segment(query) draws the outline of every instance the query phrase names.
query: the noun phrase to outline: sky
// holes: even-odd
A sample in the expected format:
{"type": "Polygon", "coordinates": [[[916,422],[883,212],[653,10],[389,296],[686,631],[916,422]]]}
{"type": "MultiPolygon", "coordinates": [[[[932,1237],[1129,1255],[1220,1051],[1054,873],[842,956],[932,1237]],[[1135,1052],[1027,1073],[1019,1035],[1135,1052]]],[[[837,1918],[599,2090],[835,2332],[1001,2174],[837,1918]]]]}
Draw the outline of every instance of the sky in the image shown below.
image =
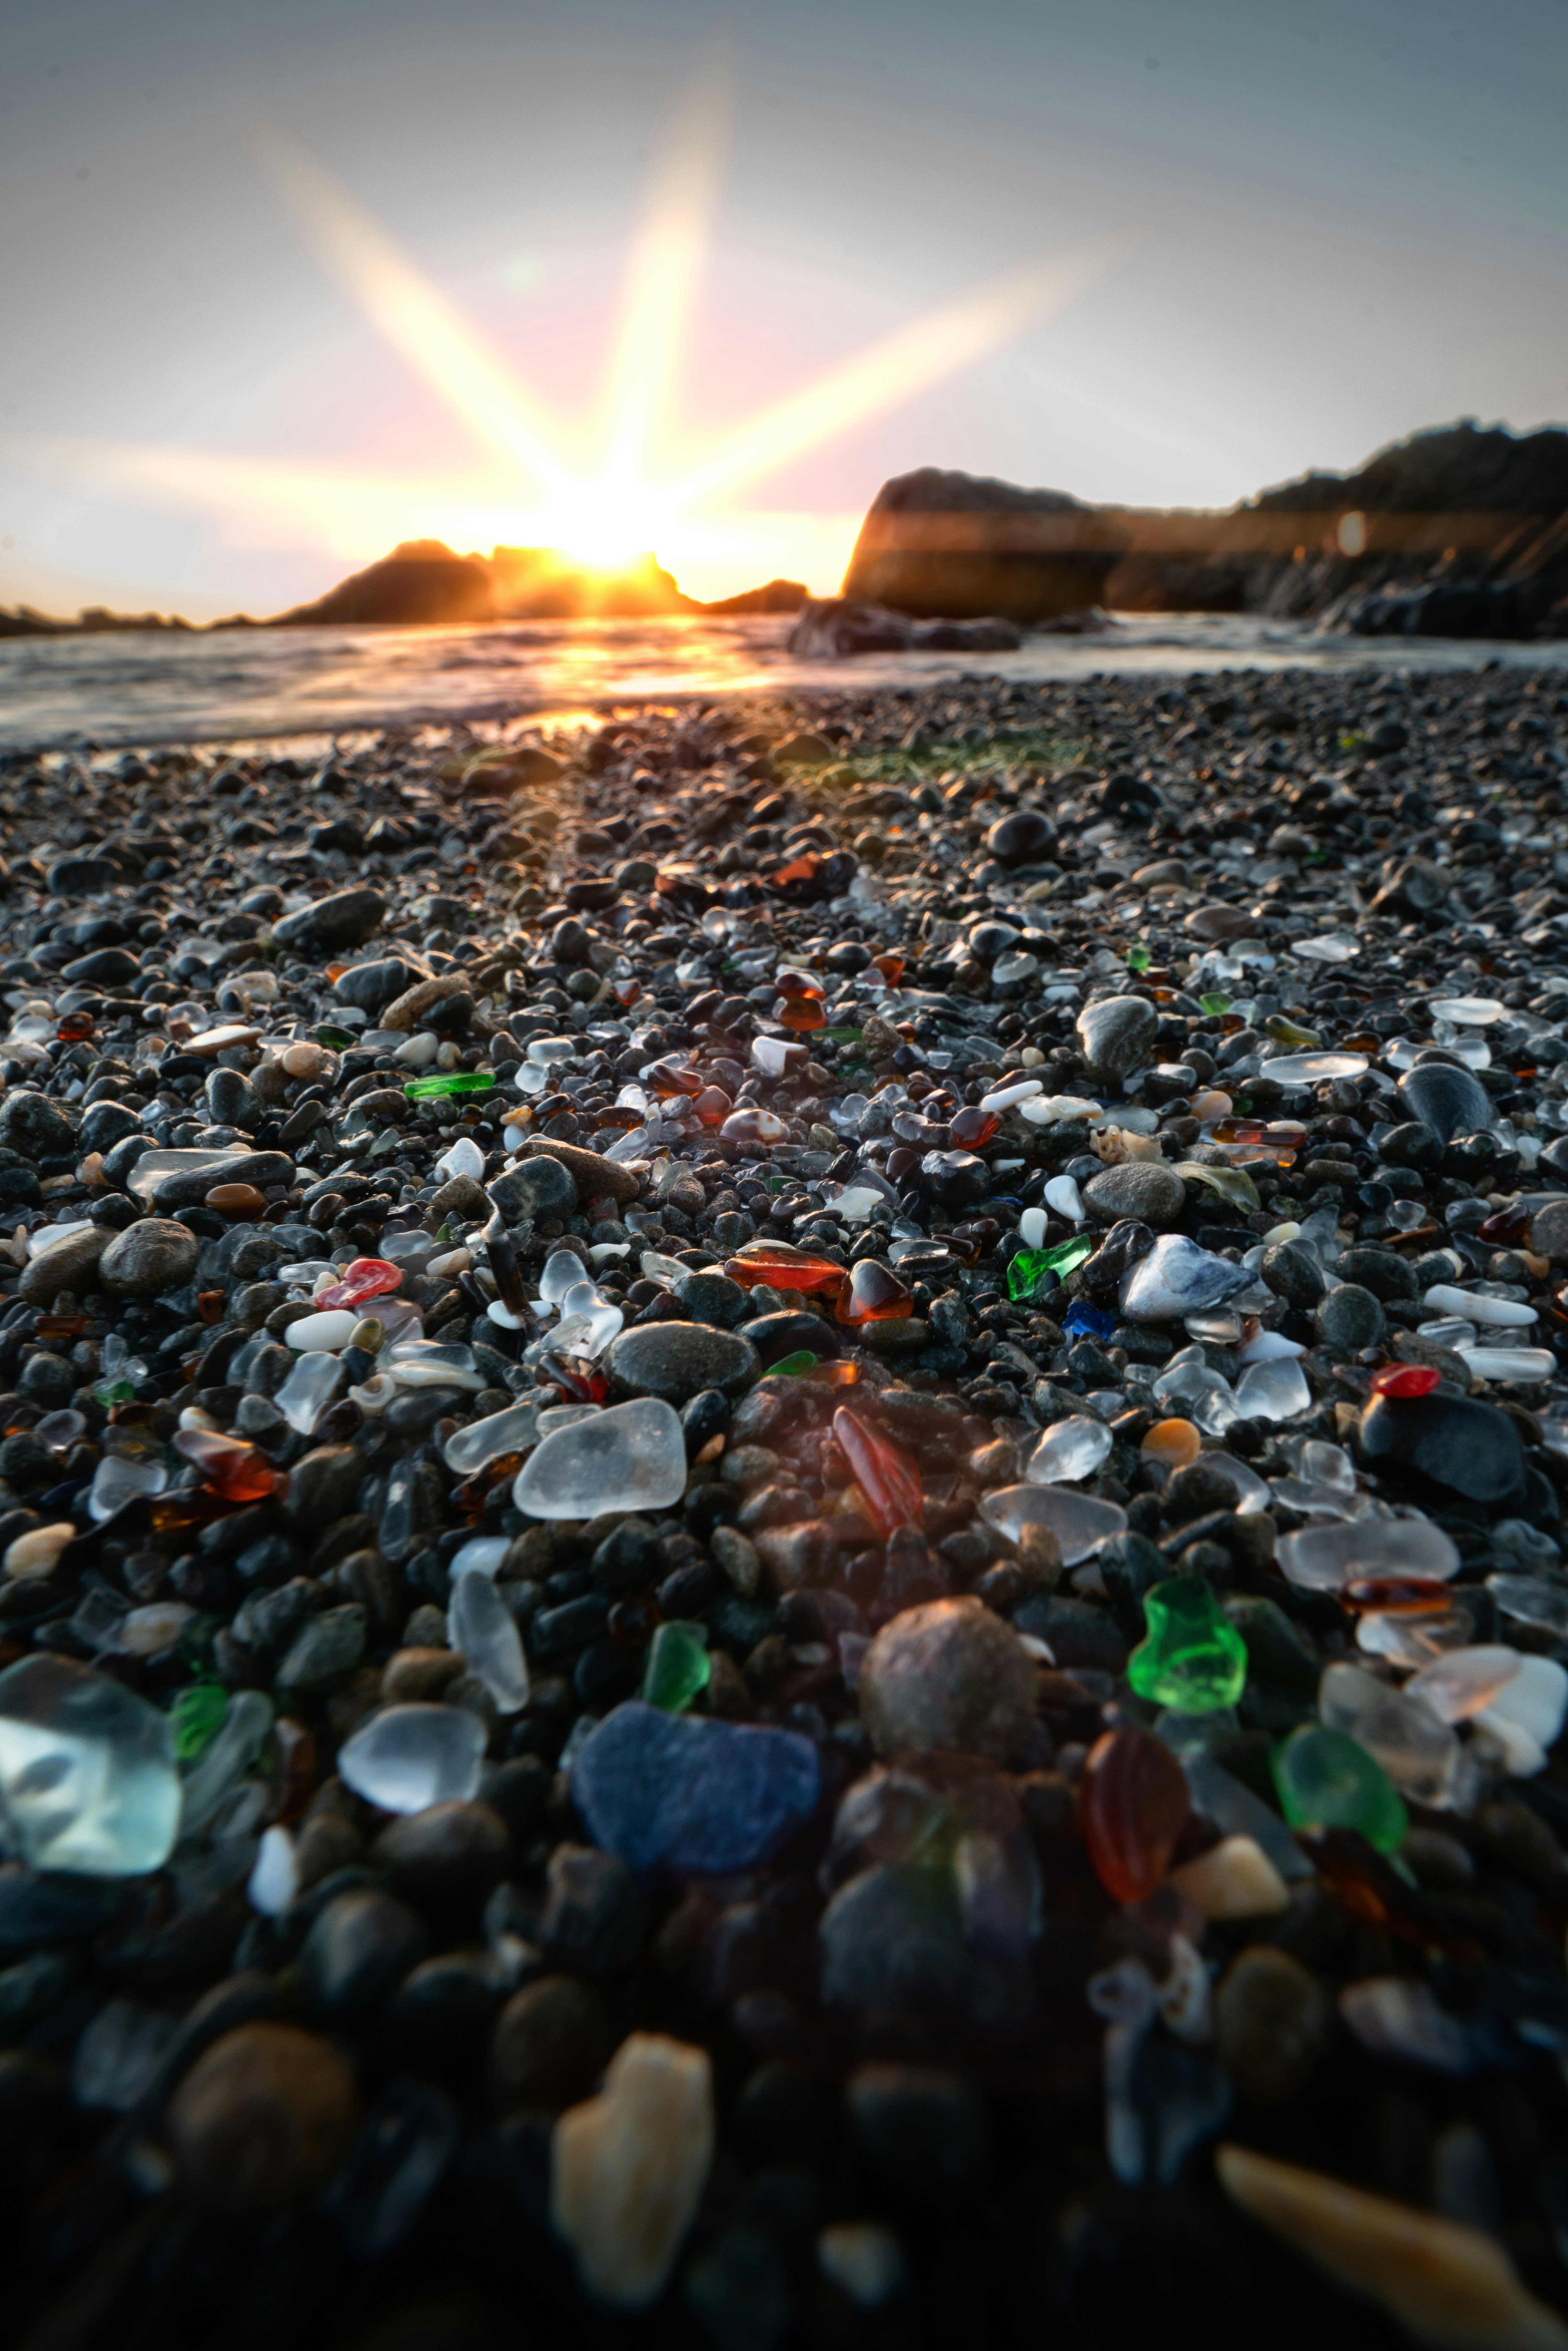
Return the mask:
{"type": "Polygon", "coordinates": [[[694,594],[720,595],[779,572],[832,590],[863,510],[885,477],[929,463],[1130,504],[1223,507],[1311,468],[1351,468],[1392,439],[1465,415],[1524,430],[1568,420],[1568,8],[1554,0],[0,0],[0,605],[263,614],[309,598],[399,538],[438,534],[466,549],[548,530],[590,553],[649,541],[694,594]]]}

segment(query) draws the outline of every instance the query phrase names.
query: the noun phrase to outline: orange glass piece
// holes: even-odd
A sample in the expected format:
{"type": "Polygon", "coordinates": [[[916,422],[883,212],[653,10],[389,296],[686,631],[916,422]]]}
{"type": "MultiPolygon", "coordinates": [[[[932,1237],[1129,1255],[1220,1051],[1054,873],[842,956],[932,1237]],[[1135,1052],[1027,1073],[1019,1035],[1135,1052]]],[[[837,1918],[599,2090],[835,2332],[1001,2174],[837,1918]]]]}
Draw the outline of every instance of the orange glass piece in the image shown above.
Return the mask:
{"type": "Polygon", "coordinates": [[[719,1129],[721,1138],[743,1145],[769,1146],[786,1140],[789,1131],[788,1122],[777,1113],[758,1106],[747,1105],[730,1113],[719,1129]]]}
{"type": "Polygon", "coordinates": [[[1143,1438],[1140,1450],[1144,1455],[1174,1469],[1183,1467],[1197,1458],[1201,1448],[1201,1435],[1194,1424],[1181,1417],[1170,1417],[1155,1424],[1143,1438]]]}
{"type": "Polygon", "coordinates": [[[891,1270],[873,1259],[863,1259],[852,1268],[848,1284],[839,1294],[835,1309],[836,1320],[846,1325],[864,1324],[874,1321],[909,1318],[913,1313],[914,1301],[908,1289],[891,1270]]]}
{"type": "Polygon", "coordinates": [[[824,985],[813,976],[797,967],[782,967],[776,972],[774,983],[779,996],[793,1001],[810,998],[822,999],[825,994],[824,985]]]}
{"type": "Polygon", "coordinates": [[[622,1007],[630,1007],[639,999],[643,992],[641,982],[634,977],[612,982],[612,993],[622,1007]]]}
{"type": "Polygon", "coordinates": [[[62,1017],[57,1025],[57,1035],[61,1041],[72,1042],[86,1040],[93,1035],[96,1025],[92,1017],[85,1011],[77,1011],[62,1017]]]}
{"type": "Polygon", "coordinates": [[[277,1818],[285,1826],[299,1817],[315,1791],[318,1778],[318,1752],[315,1736],[301,1721],[285,1716],[275,1723],[272,1733],[277,1757],[277,1818]]]}
{"type": "Polygon", "coordinates": [[[1103,1735],[1090,1753],[1079,1782],[1080,1823],[1090,1861],[1103,1886],[1118,1902],[1138,1903],[1155,1891],[1166,1876],[1177,1842],[1191,1812],[1190,1795],[1181,1765],[1164,1742],[1146,1730],[1128,1726],[1103,1735]]]}
{"type": "Polygon", "coordinates": [[[56,1341],[77,1338],[88,1328],[88,1317],[84,1314],[40,1313],[36,1321],[35,1332],[39,1339],[56,1341]]]}
{"type": "Polygon", "coordinates": [[[872,967],[880,972],[889,988],[896,987],[905,969],[905,958],[900,955],[887,954],[872,958],[872,967]]]}
{"type": "Polygon", "coordinates": [[[253,1445],[210,1431],[188,1428],[178,1430],[172,1439],[173,1449],[196,1464],[222,1500],[244,1504],[263,1499],[278,1488],[283,1475],[253,1445]]]}
{"type": "Polygon", "coordinates": [[[848,1386],[858,1383],[861,1377],[859,1366],[852,1363],[841,1361],[827,1361],[818,1364],[807,1376],[812,1383],[836,1387],[848,1386]]]}
{"type": "Polygon", "coordinates": [[[794,1033],[809,1033],[826,1026],[826,1014],[821,998],[803,998],[793,999],[779,998],[775,1008],[775,1015],[781,1026],[794,1033]]]}
{"type": "Polygon", "coordinates": [[[693,1115],[704,1125],[718,1127],[731,1115],[733,1105],[730,1096],[717,1086],[708,1085],[692,1100],[691,1107],[693,1115]]]}
{"type": "Polygon", "coordinates": [[[198,1293],[197,1311],[199,1322],[210,1327],[222,1321],[226,1302],[226,1293],[220,1289],[198,1293]]]}
{"type": "Polygon", "coordinates": [[[949,1138],[953,1147],[975,1152],[990,1141],[999,1129],[1000,1120],[997,1113],[975,1106],[960,1109],[949,1123],[949,1138]]]}
{"type": "Polygon", "coordinates": [[[1354,1579],[1342,1589],[1338,1596],[1351,1612],[1408,1614],[1447,1613],[1456,1604],[1448,1585],[1434,1580],[1412,1576],[1377,1576],[1354,1579]]]}
{"type": "Polygon", "coordinates": [[[924,1490],[919,1469],[912,1458],[851,1410],[841,1406],[833,1416],[832,1433],[852,1472],[863,1501],[884,1539],[901,1526],[919,1526],[924,1504],[924,1490]]]}
{"type": "Polygon", "coordinates": [[[149,1505],[149,1518],[152,1531],[178,1532],[207,1523],[224,1513],[225,1499],[210,1488],[183,1489],[154,1498],[149,1505]]]}
{"type": "Polygon", "coordinates": [[[402,1284],[402,1270],[390,1262],[371,1258],[360,1258],[352,1260],[340,1280],[318,1294],[314,1302],[316,1311],[353,1308],[371,1298],[394,1290],[402,1284]]]}
{"type": "Polygon", "coordinates": [[[787,885],[790,883],[813,880],[820,870],[822,860],[814,854],[807,853],[791,860],[773,872],[769,878],[775,885],[787,885]]]}
{"type": "Polygon", "coordinates": [[[695,1070],[676,1061],[668,1060],[656,1062],[649,1071],[646,1081],[664,1098],[685,1096],[695,1097],[705,1091],[706,1082],[695,1070]]]}
{"type": "Polygon", "coordinates": [[[256,1445],[214,1432],[198,1429],[180,1429],[172,1440],[173,1448],[196,1463],[215,1491],[226,1501],[248,1502],[287,1489],[287,1475],[273,1465],[256,1445]]]}
{"type": "Polygon", "coordinates": [[[747,1242],[737,1256],[725,1262],[725,1273],[747,1289],[760,1284],[837,1295],[848,1280],[845,1269],[833,1260],[782,1242],[747,1242]]]}

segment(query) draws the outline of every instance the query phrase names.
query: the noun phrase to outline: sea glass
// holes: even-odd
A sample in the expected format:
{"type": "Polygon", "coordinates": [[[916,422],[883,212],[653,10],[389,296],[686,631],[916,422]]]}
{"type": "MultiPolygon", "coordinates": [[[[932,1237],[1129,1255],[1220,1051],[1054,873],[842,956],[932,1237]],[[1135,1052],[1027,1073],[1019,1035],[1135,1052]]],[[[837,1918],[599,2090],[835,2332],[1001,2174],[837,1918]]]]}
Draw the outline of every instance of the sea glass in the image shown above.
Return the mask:
{"type": "Polygon", "coordinates": [[[1026,1527],[1042,1525],[1057,1538],[1065,1565],[1073,1566],[1088,1557],[1101,1544],[1126,1530],[1126,1512],[1117,1505],[1056,1486],[1040,1486],[1026,1482],[988,1491],[981,1499],[980,1517],[1014,1544],[1020,1541],[1026,1527]]]}
{"type": "Polygon", "coordinates": [[[1153,1587],[1143,1598],[1148,1635],[1131,1654],[1125,1671],[1135,1694],[1153,1703],[1191,1715],[1235,1706],[1246,1683],[1248,1658],[1241,1636],[1225,1615],[1210,1586],[1199,1576],[1172,1578],[1153,1587]]]}
{"type": "Polygon", "coordinates": [[[1430,1521],[1364,1520],[1305,1529],[1282,1538],[1278,1548],[1279,1563],[1287,1579],[1300,1589],[1334,1592],[1368,1575],[1413,1575],[1444,1583],[1458,1573],[1459,1553],[1452,1539],[1430,1521]]]}
{"type": "Polygon", "coordinates": [[[437,1803],[471,1799],[478,1788],[486,1740],[486,1726],[479,1717],[465,1708],[413,1703],[386,1707],[369,1717],[338,1750],[337,1770],[351,1791],[380,1810],[405,1814],[417,1813],[437,1803]]]}
{"type": "Polygon", "coordinates": [[[469,1477],[496,1459],[522,1451],[533,1444],[538,1432],[538,1407],[532,1403],[514,1405],[459,1429],[446,1443],[443,1455],[447,1467],[459,1476],[469,1477]]]}
{"type": "Polygon", "coordinates": [[[273,1707],[265,1694],[255,1689],[235,1691],[230,1696],[220,1729],[182,1786],[181,1835],[188,1835],[211,1823],[253,1766],[273,1726],[273,1707]]]}
{"type": "Polygon", "coordinates": [[[407,1082],[403,1089],[405,1095],[413,1100],[435,1099],[460,1094],[488,1092],[497,1081],[492,1072],[484,1071],[459,1071],[434,1075],[407,1082]]]}
{"type": "Polygon", "coordinates": [[[548,1520],[588,1520],[612,1511],[654,1510],[670,1508],[681,1499],[687,1479],[685,1440],[678,1415],[661,1399],[644,1398],[611,1408],[552,1432],[541,1440],[519,1472],[513,1491],[517,1508],[532,1517],[548,1520]]]}
{"type": "Polygon", "coordinates": [[[33,1868],[110,1878],[141,1875],[161,1868],[173,1847],[180,1817],[180,1784],[174,1766],[173,1734],[168,1716],[120,1684],[60,1656],[33,1656],[0,1673],[0,1807],[7,1842],[33,1868]]]}
{"type": "Polygon", "coordinates": [[[803,1378],[810,1375],[818,1367],[820,1360],[814,1353],[801,1349],[781,1359],[768,1367],[762,1376],[803,1378]]]}
{"type": "Polygon", "coordinates": [[[301,1353],[273,1399],[291,1427],[308,1436],[345,1386],[348,1375],[339,1356],[321,1351],[301,1353]]]}
{"type": "Polygon", "coordinates": [[[1416,1364],[1395,1364],[1386,1366],[1374,1374],[1369,1384],[1369,1392],[1373,1395],[1405,1399],[1417,1398],[1430,1394],[1440,1384],[1441,1374],[1436,1367],[1416,1364]]]}
{"type": "Polygon", "coordinates": [[[755,1242],[747,1244],[737,1256],[725,1261],[724,1271],[730,1279],[749,1289],[763,1284],[776,1288],[837,1295],[851,1280],[844,1268],[834,1260],[782,1242],[755,1242]]]}
{"type": "Polygon", "coordinates": [[[517,1712],[527,1702],[530,1685],[517,1624],[497,1592],[494,1574],[471,1566],[455,1575],[448,1612],[448,1638],[453,1648],[465,1656],[471,1672],[483,1683],[502,1716],[517,1712]]]}
{"type": "Polygon", "coordinates": [[[312,1302],[319,1311],[360,1307],[366,1300],[398,1289],[403,1279],[402,1268],[384,1260],[363,1257],[352,1260],[340,1280],[317,1292],[312,1302]]]}
{"type": "Polygon", "coordinates": [[[1192,1808],[1187,1784],[1181,1764],[1160,1739],[1140,1729],[1126,1726],[1102,1736],[1087,1757],[1079,1783],[1079,1817],[1088,1857],[1103,1886],[1116,1900],[1133,1905],[1146,1899],[1163,1883],[1192,1808]]]}
{"type": "Polygon", "coordinates": [[[1442,1808],[1451,1802],[1460,1752],[1455,1731],[1417,1698],[1393,1687],[1359,1667],[1338,1662],[1325,1669],[1320,1685],[1319,1713],[1324,1727],[1344,1732],[1376,1761],[1402,1794],[1427,1805],[1442,1808]]]}
{"type": "Polygon", "coordinates": [[[873,1258],[862,1259],[852,1270],[848,1284],[840,1291],[835,1309],[836,1319],[844,1325],[859,1325],[877,1321],[911,1318],[915,1303],[907,1287],[896,1275],[873,1258]]]}
{"type": "Polygon", "coordinates": [[[1028,1482],[1043,1485],[1075,1483],[1092,1476],[1108,1458],[1115,1441],[1104,1423],[1080,1414],[1051,1423],[1031,1452],[1023,1473],[1028,1482]]]}
{"type": "Polygon", "coordinates": [[[168,1483],[168,1469],[161,1460],[106,1455],[99,1461],[89,1494],[88,1506],[89,1515],[99,1524],[107,1520],[128,1503],[142,1496],[155,1497],[162,1494],[168,1483]]]}
{"type": "Polygon", "coordinates": [[[1354,1829],[1380,1852],[1393,1853],[1403,1841],[1408,1825],[1405,1806],[1389,1777],[1372,1755],[1347,1733],[1321,1725],[1306,1724],[1293,1731],[1275,1754],[1272,1770],[1282,1813],[1293,1828],[1307,1830],[1338,1827],[1354,1829]]]}
{"type": "Polygon", "coordinates": [[[195,1684],[177,1692],[169,1710],[174,1757],[181,1763],[195,1762],[211,1744],[223,1724],[230,1695],[220,1684],[195,1684]]]}
{"type": "Polygon", "coordinates": [[[1009,1263],[1006,1279],[1009,1296],[1017,1303],[1049,1292],[1093,1254],[1097,1243],[1092,1236],[1086,1233],[1037,1250],[1020,1249],[1009,1263]]]}
{"type": "Polygon", "coordinates": [[[644,1702],[672,1713],[685,1713],[711,1679],[712,1667],[704,1628],[673,1621],[659,1625],[650,1645],[641,1693],[644,1702]]]}
{"type": "Polygon", "coordinates": [[[788,1122],[777,1113],[760,1107],[747,1105],[735,1111],[724,1120],[718,1131],[721,1139],[748,1147],[769,1147],[788,1140],[789,1130],[788,1122]]]}
{"type": "Polygon", "coordinates": [[[1443,1722],[1453,1724],[1469,1719],[1492,1704],[1519,1673],[1523,1663],[1521,1652],[1500,1644],[1458,1647],[1420,1667],[1405,1686],[1405,1695],[1427,1706],[1443,1722]]]}
{"type": "Polygon", "coordinates": [[[1211,1253],[1186,1236],[1162,1235],[1150,1250],[1131,1268],[1123,1283],[1120,1301],[1123,1312],[1131,1320],[1162,1322],[1219,1305],[1251,1286],[1252,1275],[1228,1259],[1211,1253]]]}
{"type": "Polygon", "coordinates": [[[840,1407],[833,1416],[833,1435],[847,1461],[878,1529],[885,1538],[903,1526],[919,1526],[924,1504],[924,1490],[918,1468],[907,1454],[847,1407],[840,1407]]]}
{"type": "Polygon", "coordinates": [[[172,1440],[173,1449],[196,1464],[212,1487],[225,1500],[237,1504],[258,1501],[272,1492],[279,1483],[281,1474],[256,1446],[206,1430],[180,1429],[172,1440]]]}
{"type": "Polygon", "coordinates": [[[1000,1120],[994,1111],[988,1110],[982,1104],[964,1108],[949,1122],[948,1132],[953,1147],[976,1153],[993,1138],[999,1129],[1000,1120]]]}

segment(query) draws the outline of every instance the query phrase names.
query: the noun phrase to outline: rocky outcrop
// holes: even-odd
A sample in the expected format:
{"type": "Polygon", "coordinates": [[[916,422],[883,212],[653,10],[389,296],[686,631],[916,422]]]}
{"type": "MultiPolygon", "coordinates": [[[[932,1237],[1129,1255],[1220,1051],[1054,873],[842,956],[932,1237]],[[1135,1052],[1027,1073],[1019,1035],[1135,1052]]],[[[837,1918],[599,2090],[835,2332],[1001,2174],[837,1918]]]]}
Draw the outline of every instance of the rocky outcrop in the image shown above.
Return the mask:
{"type": "Polygon", "coordinates": [[[326,626],[366,623],[413,626],[488,622],[497,617],[488,568],[479,557],[460,558],[438,540],[418,540],[400,544],[391,555],[347,579],[319,600],[277,616],[274,626],[326,626]]]}
{"type": "Polygon", "coordinates": [[[995,616],[1030,624],[1083,611],[1103,601],[1106,580],[1132,541],[1123,520],[1056,491],[1019,487],[997,480],[925,467],[885,482],[866,515],[843,583],[844,599],[924,619],[974,619],[995,616]]]}
{"type": "Polygon", "coordinates": [[[1364,633],[1512,638],[1568,635],[1568,433],[1550,429],[1523,436],[1465,423],[1395,444],[1351,475],[1311,474],[1223,514],[1113,509],[1129,534],[1128,550],[1106,582],[1106,604],[1123,611],[1263,611],[1283,618],[1315,618],[1325,627],[1364,633]]]}
{"type": "Polygon", "coordinates": [[[935,651],[978,653],[1016,650],[1023,641],[1018,626],[996,615],[974,620],[915,621],[904,613],[841,598],[806,601],[787,642],[787,650],[799,659],[836,660],[880,652],[935,651]]]}

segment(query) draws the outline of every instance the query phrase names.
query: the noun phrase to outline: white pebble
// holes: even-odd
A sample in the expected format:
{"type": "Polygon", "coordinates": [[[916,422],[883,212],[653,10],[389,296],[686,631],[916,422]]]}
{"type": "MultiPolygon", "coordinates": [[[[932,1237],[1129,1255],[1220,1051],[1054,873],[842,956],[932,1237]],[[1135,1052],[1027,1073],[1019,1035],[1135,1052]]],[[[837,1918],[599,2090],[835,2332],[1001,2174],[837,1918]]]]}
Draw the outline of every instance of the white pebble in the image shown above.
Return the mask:
{"type": "Polygon", "coordinates": [[[898,2236],[887,2225],[875,2220],[834,2223],[821,2230],[817,2241],[818,2266],[823,2277],[861,2310],[878,2310],[905,2288],[908,2269],[898,2236]]]}
{"type": "Polygon", "coordinates": [[[15,1539],[8,1546],[2,1563],[6,1576],[26,1580],[49,1575],[65,1547],[76,1539],[78,1529],[71,1522],[58,1522],[31,1530],[15,1539]]]}
{"type": "Polygon", "coordinates": [[[261,1837],[258,1854],[246,1890],[252,1907],[269,1917],[279,1916],[291,1907],[298,1887],[298,1869],[293,1839],[287,1829],[277,1825],[267,1828],[261,1837]]]}

